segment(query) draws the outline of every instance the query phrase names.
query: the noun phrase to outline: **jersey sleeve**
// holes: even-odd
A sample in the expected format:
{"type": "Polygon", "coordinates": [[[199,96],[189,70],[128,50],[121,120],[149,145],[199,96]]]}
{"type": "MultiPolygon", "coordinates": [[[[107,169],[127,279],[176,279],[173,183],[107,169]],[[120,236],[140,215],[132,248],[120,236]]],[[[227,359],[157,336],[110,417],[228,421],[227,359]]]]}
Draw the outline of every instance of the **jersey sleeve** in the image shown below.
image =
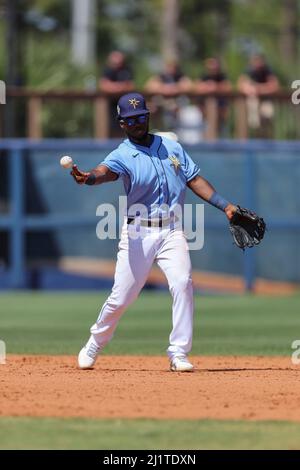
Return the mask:
{"type": "Polygon", "coordinates": [[[119,158],[117,153],[113,152],[112,151],[100,164],[100,165],[104,165],[108,167],[111,171],[115,173],[120,177],[120,176],[124,176],[128,174],[128,172],[121,158],[119,158]]]}
{"type": "Polygon", "coordinates": [[[186,178],[186,182],[188,182],[194,178],[200,171],[200,170],[199,166],[195,163],[185,150],[182,149],[183,157],[183,162],[182,169],[184,174],[186,178]]]}

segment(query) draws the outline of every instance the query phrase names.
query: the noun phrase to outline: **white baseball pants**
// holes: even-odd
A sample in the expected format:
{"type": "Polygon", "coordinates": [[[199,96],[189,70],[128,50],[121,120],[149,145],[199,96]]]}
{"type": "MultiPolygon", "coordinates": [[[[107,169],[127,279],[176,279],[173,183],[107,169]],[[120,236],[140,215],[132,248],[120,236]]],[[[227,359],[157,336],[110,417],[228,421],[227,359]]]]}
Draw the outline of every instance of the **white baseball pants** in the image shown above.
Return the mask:
{"type": "Polygon", "coordinates": [[[138,238],[136,226],[125,223],[123,227],[119,245],[114,282],[111,294],[104,303],[97,320],[90,330],[92,335],[90,339],[95,341],[101,349],[110,341],[120,318],[128,306],[137,298],[147,279],[150,270],[155,260],[164,273],[167,279],[173,300],[172,311],[172,321],[173,327],[169,339],[169,345],[167,352],[170,359],[177,355],[186,354],[191,350],[192,344],[193,320],[193,290],[191,272],[191,264],[188,246],[184,233],[181,229],[146,227],[141,226],[138,238]]]}

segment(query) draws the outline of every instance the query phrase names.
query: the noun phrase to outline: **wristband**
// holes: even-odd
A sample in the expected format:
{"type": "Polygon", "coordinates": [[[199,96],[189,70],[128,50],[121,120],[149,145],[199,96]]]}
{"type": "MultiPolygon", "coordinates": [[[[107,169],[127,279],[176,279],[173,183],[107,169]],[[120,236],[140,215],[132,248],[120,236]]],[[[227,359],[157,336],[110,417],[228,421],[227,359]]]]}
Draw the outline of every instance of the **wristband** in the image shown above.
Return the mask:
{"type": "Polygon", "coordinates": [[[227,200],[226,200],[216,192],[214,192],[210,199],[208,201],[210,204],[223,211],[225,211],[225,209],[229,203],[227,200]]]}
{"type": "Polygon", "coordinates": [[[85,182],[85,184],[90,185],[94,185],[96,182],[96,175],[94,173],[90,173],[90,174],[85,182]]]}

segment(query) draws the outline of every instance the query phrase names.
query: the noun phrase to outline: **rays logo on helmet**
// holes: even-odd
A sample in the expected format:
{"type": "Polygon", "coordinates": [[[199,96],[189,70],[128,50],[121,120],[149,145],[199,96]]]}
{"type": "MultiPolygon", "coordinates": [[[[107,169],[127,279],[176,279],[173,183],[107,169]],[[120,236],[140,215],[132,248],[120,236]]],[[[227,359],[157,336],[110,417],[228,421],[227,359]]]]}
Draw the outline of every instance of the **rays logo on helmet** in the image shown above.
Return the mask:
{"type": "Polygon", "coordinates": [[[140,102],[140,101],[135,98],[131,99],[129,99],[129,102],[133,107],[135,110],[136,108],[140,102]]]}

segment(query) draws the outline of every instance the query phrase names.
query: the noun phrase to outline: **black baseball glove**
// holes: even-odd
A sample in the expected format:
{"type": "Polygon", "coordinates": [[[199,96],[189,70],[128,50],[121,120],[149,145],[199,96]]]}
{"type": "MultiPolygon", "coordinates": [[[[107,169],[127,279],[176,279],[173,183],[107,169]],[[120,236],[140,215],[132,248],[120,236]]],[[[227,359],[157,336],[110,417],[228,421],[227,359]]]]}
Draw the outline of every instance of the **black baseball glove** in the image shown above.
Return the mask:
{"type": "Polygon", "coordinates": [[[260,243],[264,236],[266,228],[266,225],[263,218],[259,217],[256,213],[248,209],[237,206],[237,210],[234,214],[230,221],[229,226],[230,231],[233,237],[234,242],[240,249],[250,248],[260,243]]]}

